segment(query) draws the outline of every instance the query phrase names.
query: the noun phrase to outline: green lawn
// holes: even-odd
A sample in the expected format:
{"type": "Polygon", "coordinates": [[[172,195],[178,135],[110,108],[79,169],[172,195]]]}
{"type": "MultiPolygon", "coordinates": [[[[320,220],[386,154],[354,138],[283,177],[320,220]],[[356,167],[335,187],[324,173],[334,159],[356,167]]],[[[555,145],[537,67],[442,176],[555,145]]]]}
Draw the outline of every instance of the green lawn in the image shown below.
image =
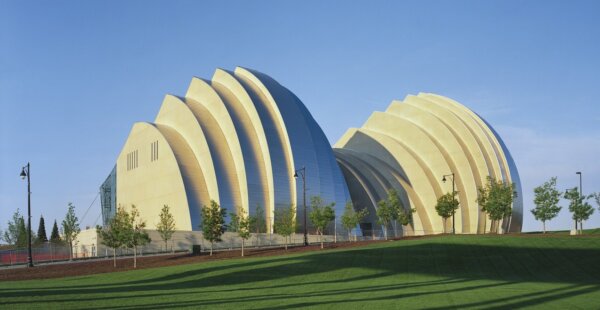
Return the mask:
{"type": "Polygon", "coordinates": [[[0,283],[0,309],[29,308],[45,308],[128,309],[132,308],[161,309],[170,307],[251,309],[314,308],[373,309],[395,309],[418,308],[422,309],[477,308],[496,309],[513,308],[600,309],[600,237],[477,236],[445,236],[440,237],[379,243],[359,248],[274,257],[231,260],[72,278],[0,283]]]}

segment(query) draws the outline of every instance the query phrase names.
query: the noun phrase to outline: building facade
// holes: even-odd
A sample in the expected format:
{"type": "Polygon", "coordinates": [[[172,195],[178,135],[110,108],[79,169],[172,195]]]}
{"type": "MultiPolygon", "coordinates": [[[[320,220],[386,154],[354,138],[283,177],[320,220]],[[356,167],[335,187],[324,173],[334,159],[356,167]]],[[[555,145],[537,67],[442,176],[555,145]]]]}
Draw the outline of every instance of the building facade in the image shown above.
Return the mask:
{"type": "MultiPolygon", "coordinates": [[[[276,209],[296,205],[298,230],[303,232],[303,179],[294,177],[296,170],[304,168],[306,180],[306,204],[310,206],[310,196],[320,196],[325,203],[335,203],[337,228],[346,203],[351,201],[356,209],[368,208],[369,214],[359,227],[365,234],[381,228],[376,219],[377,201],[385,198],[389,189],[397,189],[405,209],[417,209],[412,224],[401,228],[405,234],[429,234],[442,232],[444,225],[435,212],[437,197],[451,191],[450,182],[442,182],[442,175],[454,173],[460,204],[456,219],[456,231],[460,233],[481,233],[490,229],[476,201],[478,187],[483,185],[487,176],[516,184],[520,195],[518,172],[509,153],[499,136],[483,119],[462,105],[447,98],[431,94],[410,95],[403,101],[394,101],[385,112],[375,112],[361,128],[350,129],[332,148],[321,129],[299,98],[268,75],[252,70],[239,67],[232,71],[217,69],[211,80],[193,78],[185,96],[166,95],[154,121],[134,124],[112,172],[101,187],[104,225],[108,223],[117,206],[136,206],[150,229],[154,229],[163,205],[168,205],[175,217],[177,230],[186,231],[199,230],[201,208],[214,200],[231,213],[255,215],[258,206],[263,210],[268,231],[272,231],[276,209]]],[[[522,219],[522,195],[513,203],[513,214],[501,223],[506,231],[520,231],[522,219]]]]}

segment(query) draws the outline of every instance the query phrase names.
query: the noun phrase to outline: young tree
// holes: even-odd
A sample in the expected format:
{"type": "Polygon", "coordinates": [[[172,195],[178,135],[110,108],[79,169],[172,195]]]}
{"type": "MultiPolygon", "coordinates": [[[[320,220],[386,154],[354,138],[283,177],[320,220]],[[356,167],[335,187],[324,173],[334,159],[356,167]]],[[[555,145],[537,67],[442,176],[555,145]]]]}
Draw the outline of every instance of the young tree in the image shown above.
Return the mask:
{"type": "Polygon", "coordinates": [[[56,221],[55,219],[53,226],[50,239],[50,242],[57,244],[62,242],[59,232],[58,226],[56,221]]]}
{"type": "Polygon", "coordinates": [[[168,205],[164,205],[159,216],[159,222],[156,226],[159,233],[161,237],[165,244],[165,252],[169,250],[167,248],[168,244],[168,240],[170,240],[175,230],[176,225],[175,224],[175,220],[173,216],[170,212],[170,209],[168,205]]]}
{"type": "MultiPolygon", "coordinates": [[[[368,210],[365,208],[357,212],[354,209],[354,207],[351,201],[347,201],[344,212],[341,218],[341,222],[343,226],[348,232],[349,242],[351,239],[351,233],[354,228],[356,228],[363,219],[368,213],[368,210]]],[[[356,235],[355,233],[354,238],[356,242],[356,235]]]]}
{"type": "Polygon", "coordinates": [[[546,221],[549,221],[557,216],[561,209],[558,205],[562,193],[556,189],[556,184],[557,178],[553,176],[551,179],[540,186],[534,188],[534,202],[536,206],[531,212],[534,216],[536,220],[542,221],[544,235],[546,232],[546,221]]]}
{"type": "Polygon", "coordinates": [[[73,243],[76,239],[77,235],[79,234],[80,230],[78,219],[75,213],[75,207],[70,201],[68,204],[68,211],[65,218],[62,222],[63,235],[66,242],[69,246],[70,256],[71,261],[73,257],[73,243]]]}
{"type": "Polygon", "coordinates": [[[250,216],[250,223],[251,231],[253,231],[257,233],[257,234],[266,232],[266,227],[265,214],[263,208],[258,204],[257,203],[254,216],[250,216]]]}
{"type": "Polygon", "coordinates": [[[240,208],[239,212],[241,213],[237,217],[238,220],[236,224],[237,226],[237,231],[239,236],[242,240],[241,256],[243,257],[244,255],[244,250],[245,240],[247,240],[250,236],[250,219],[246,213],[246,211],[240,208]]]}
{"type": "Polygon", "coordinates": [[[40,217],[40,219],[37,234],[37,242],[40,243],[44,243],[48,241],[46,233],[45,222],[43,216],[40,217]]]}
{"type": "Polygon", "coordinates": [[[397,223],[403,215],[404,213],[404,208],[399,198],[397,191],[394,189],[389,189],[387,193],[388,194],[387,201],[388,205],[392,212],[392,220],[394,232],[394,237],[397,237],[397,223]]]}
{"type": "Polygon", "coordinates": [[[597,193],[592,194],[592,196],[593,196],[595,200],[597,205],[598,205],[599,209],[600,212],[600,192],[597,193]]]}
{"type": "Polygon", "coordinates": [[[492,222],[491,231],[497,232],[500,226],[500,220],[512,214],[512,204],[517,195],[514,183],[510,184],[502,181],[498,181],[488,175],[485,187],[478,187],[478,196],[477,201],[481,208],[488,216],[492,222]]]}
{"type": "Polygon", "coordinates": [[[376,216],[377,214],[378,219],[377,223],[383,226],[385,240],[388,240],[387,230],[389,223],[393,220],[394,214],[393,216],[394,211],[392,207],[390,205],[387,200],[380,200],[378,203],[378,207],[376,211],[376,216]]]}
{"type": "Polygon", "coordinates": [[[237,232],[239,228],[239,226],[238,228],[240,218],[239,217],[235,212],[229,212],[230,222],[228,226],[227,225],[227,230],[231,232],[237,232]]]}
{"type": "Polygon", "coordinates": [[[4,233],[3,238],[6,243],[10,245],[17,245],[19,237],[19,226],[23,217],[20,213],[18,208],[13,215],[12,217],[12,221],[10,220],[8,221],[8,225],[7,229],[4,233]]]}
{"type": "Polygon", "coordinates": [[[123,207],[119,206],[114,216],[110,221],[107,227],[103,227],[97,226],[97,231],[101,238],[101,243],[113,249],[113,266],[116,267],[116,249],[124,246],[127,240],[131,239],[130,235],[132,230],[130,216],[128,212],[123,207]]]}
{"type": "Polygon", "coordinates": [[[203,237],[211,243],[210,255],[212,256],[213,250],[213,246],[214,242],[221,241],[221,237],[224,232],[226,228],[225,221],[226,209],[219,206],[220,205],[211,199],[211,206],[204,206],[202,209],[202,217],[201,226],[203,233],[203,237]]]}
{"type": "Polygon", "coordinates": [[[25,225],[24,217],[20,217],[17,221],[17,235],[16,244],[18,248],[26,247],[28,244],[28,238],[27,229],[25,225]]]}
{"type": "Polygon", "coordinates": [[[459,206],[456,196],[457,192],[452,193],[447,193],[439,197],[436,204],[435,208],[438,215],[443,218],[444,222],[444,227],[443,232],[446,233],[447,219],[455,213],[459,206]]]}
{"type": "Polygon", "coordinates": [[[287,252],[288,244],[288,240],[291,235],[295,232],[296,228],[296,218],[295,220],[296,209],[294,205],[290,205],[290,207],[286,208],[276,208],[275,212],[274,231],[278,234],[284,237],[285,241],[285,249],[287,252]]]}
{"type": "Polygon", "coordinates": [[[335,202],[324,206],[324,203],[320,196],[312,196],[311,199],[311,210],[309,213],[309,217],[313,225],[317,230],[320,237],[321,249],[323,249],[323,234],[325,229],[331,221],[335,220],[335,209],[334,211],[335,202]]]}
{"type": "Polygon", "coordinates": [[[132,237],[128,240],[127,245],[133,249],[134,255],[134,268],[137,268],[137,248],[146,244],[150,242],[151,240],[148,234],[145,230],[146,222],[142,220],[139,216],[139,212],[134,204],[132,207],[129,218],[131,223],[130,225],[131,230],[128,234],[132,237]]]}
{"type": "Polygon", "coordinates": [[[581,196],[577,187],[567,190],[564,195],[564,198],[570,201],[569,206],[569,210],[572,214],[572,218],[575,222],[575,228],[577,232],[577,222],[580,226],[579,234],[583,234],[583,221],[587,221],[594,211],[593,207],[586,201],[590,197],[581,196]]]}

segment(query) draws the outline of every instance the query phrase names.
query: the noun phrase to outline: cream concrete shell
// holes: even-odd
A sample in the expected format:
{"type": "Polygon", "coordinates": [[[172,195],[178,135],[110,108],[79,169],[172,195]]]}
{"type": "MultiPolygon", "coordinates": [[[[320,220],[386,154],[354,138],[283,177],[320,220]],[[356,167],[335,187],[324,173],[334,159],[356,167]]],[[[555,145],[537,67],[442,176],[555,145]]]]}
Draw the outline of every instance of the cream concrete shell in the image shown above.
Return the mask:
{"type": "Polygon", "coordinates": [[[290,203],[295,203],[297,201],[296,180],[293,176],[295,168],[294,160],[290,143],[290,139],[287,130],[286,126],[277,104],[270,92],[254,74],[243,68],[237,66],[234,72],[236,77],[247,87],[254,89],[257,94],[262,97],[262,100],[270,114],[276,120],[276,128],[283,149],[286,165],[286,169],[288,176],[290,192],[290,203]]]}
{"type": "MultiPolygon", "coordinates": [[[[347,166],[358,165],[347,158],[342,150],[351,150],[358,153],[352,155],[370,163],[373,169],[389,172],[396,177],[408,196],[412,207],[416,208],[423,229],[426,233],[441,232],[442,225],[435,209],[438,197],[451,190],[451,185],[441,183],[441,176],[454,172],[459,196],[461,217],[456,218],[457,233],[481,233],[490,230],[490,225],[486,225],[486,215],[480,211],[477,202],[477,187],[485,185],[487,175],[506,182],[514,182],[511,177],[511,168],[517,174],[516,168],[504,152],[508,152],[493,129],[487,123],[471,110],[453,100],[433,94],[420,94],[416,96],[407,96],[403,102],[394,100],[385,113],[375,111],[361,129],[349,129],[335,145],[338,158],[341,164],[347,166]],[[366,145],[361,134],[369,137],[386,150],[388,154],[381,153],[375,145],[366,145]]],[[[381,185],[378,181],[363,177],[363,182],[369,187],[374,183],[381,185]]],[[[389,174],[384,174],[390,186],[394,186],[389,174]]],[[[505,229],[514,229],[506,220],[504,224],[505,229]]],[[[513,211],[513,215],[522,216],[519,212],[513,211]]],[[[518,223],[516,229],[520,229],[518,223]]]]}
{"type": "Polygon", "coordinates": [[[206,138],[198,121],[193,113],[185,103],[175,96],[167,95],[163,101],[163,103],[155,120],[155,123],[165,125],[175,129],[181,134],[186,141],[196,141],[199,143],[191,143],[189,146],[193,152],[196,160],[199,164],[202,174],[199,176],[207,189],[208,193],[201,200],[202,205],[209,205],[211,199],[219,203],[219,195],[214,166],[206,138]]]}
{"type": "Polygon", "coordinates": [[[259,160],[259,170],[264,198],[265,212],[271,216],[267,216],[267,227],[272,227],[271,219],[274,215],[274,190],[272,164],[269,149],[262,122],[249,95],[239,81],[225,70],[217,69],[213,75],[211,85],[223,99],[229,103],[231,107],[240,113],[246,115],[248,122],[244,124],[247,131],[251,131],[254,133],[251,143],[255,155],[259,160]]]}
{"type": "Polygon", "coordinates": [[[239,207],[247,212],[249,211],[246,173],[243,155],[237,134],[232,120],[222,100],[213,88],[206,82],[198,78],[193,78],[191,83],[185,96],[187,103],[196,116],[203,120],[203,123],[211,123],[208,119],[206,113],[209,113],[216,122],[212,122],[213,127],[218,126],[218,128],[211,128],[210,131],[214,133],[220,132],[223,136],[223,140],[217,139],[212,142],[224,153],[229,152],[230,157],[224,156],[220,158],[224,163],[229,178],[233,187],[231,192],[234,206],[239,207]]]}
{"type": "Polygon", "coordinates": [[[117,174],[121,177],[117,177],[117,205],[128,207],[133,203],[142,211],[140,215],[142,219],[146,221],[149,229],[155,228],[163,204],[168,204],[175,219],[177,230],[192,230],[190,215],[184,182],[174,153],[168,141],[156,127],[148,123],[135,123],[117,160],[117,174]],[[127,153],[138,150],[139,167],[127,171],[127,153]],[[154,140],[159,142],[159,160],[152,162],[150,160],[151,144],[154,140]]]}
{"type": "MultiPolygon", "coordinates": [[[[478,208],[475,201],[471,201],[467,197],[477,196],[477,187],[470,164],[461,146],[454,135],[434,116],[416,108],[412,105],[404,104],[398,101],[394,101],[388,108],[386,112],[393,114],[408,121],[413,123],[429,136],[431,140],[437,146],[450,169],[446,174],[454,171],[457,177],[456,182],[460,207],[459,211],[462,216],[462,226],[457,230],[464,233],[477,232],[477,226],[478,208]]],[[[438,176],[437,180],[444,192],[451,192],[451,181],[444,185],[438,176]]]]}

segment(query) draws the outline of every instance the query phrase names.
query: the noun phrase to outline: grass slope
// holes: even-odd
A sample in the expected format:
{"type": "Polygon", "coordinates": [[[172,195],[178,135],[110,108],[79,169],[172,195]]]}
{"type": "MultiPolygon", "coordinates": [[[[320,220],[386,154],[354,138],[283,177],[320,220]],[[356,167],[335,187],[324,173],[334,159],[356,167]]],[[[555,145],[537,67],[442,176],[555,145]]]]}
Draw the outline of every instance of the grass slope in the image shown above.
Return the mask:
{"type": "Polygon", "coordinates": [[[81,277],[31,281],[6,282],[0,283],[0,308],[51,308],[124,309],[136,308],[159,309],[167,307],[261,309],[301,308],[392,309],[418,308],[423,309],[473,308],[545,308],[567,309],[600,307],[600,238],[590,237],[585,238],[520,236],[445,236],[374,244],[366,247],[273,257],[231,260],[81,277]]]}

